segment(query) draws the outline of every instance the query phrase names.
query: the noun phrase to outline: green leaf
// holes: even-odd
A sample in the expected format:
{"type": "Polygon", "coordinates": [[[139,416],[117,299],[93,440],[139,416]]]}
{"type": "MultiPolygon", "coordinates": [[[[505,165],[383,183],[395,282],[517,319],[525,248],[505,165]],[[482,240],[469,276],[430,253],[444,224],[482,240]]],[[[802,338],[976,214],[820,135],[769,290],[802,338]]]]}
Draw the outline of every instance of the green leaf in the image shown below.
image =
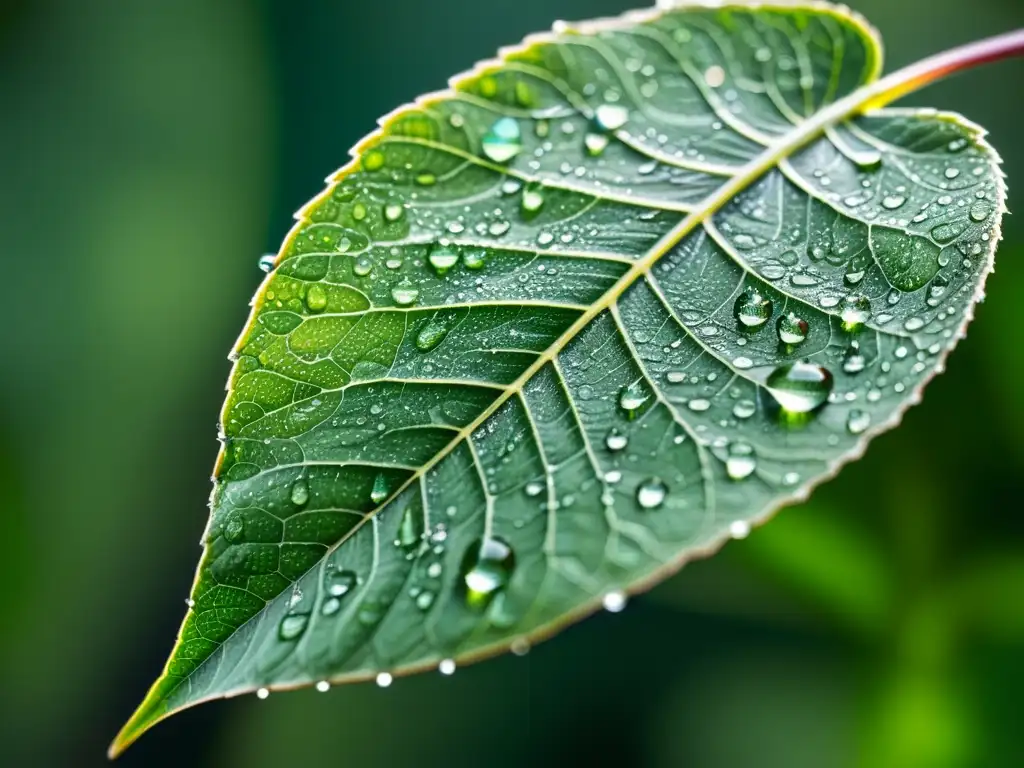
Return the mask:
{"type": "Polygon", "coordinates": [[[990,265],[1005,197],[996,155],[976,128],[954,114],[879,108],[880,43],[867,24],[847,10],[820,4],[755,9],[739,5],[637,13],[540,35],[389,117],[297,218],[235,350],[209,525],[189,611],[167,668],[111,749],[117,753],[160,718],[209,698],[318,683],[380,679],[522,649],[603,605],[618,610],[625,599],[792,503],[864,450],[867,439],[895,424],[961,336],[990,265]]]}

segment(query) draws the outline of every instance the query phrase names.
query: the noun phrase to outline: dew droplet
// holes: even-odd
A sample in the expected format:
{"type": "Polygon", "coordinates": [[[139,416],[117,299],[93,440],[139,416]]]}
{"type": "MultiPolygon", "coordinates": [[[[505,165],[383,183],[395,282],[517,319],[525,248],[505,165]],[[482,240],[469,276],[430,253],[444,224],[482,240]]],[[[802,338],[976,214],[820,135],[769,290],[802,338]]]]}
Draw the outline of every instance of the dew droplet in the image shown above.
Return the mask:
{"type": "Polygon", "coordinates": [[[871,423],[871,418],[869,413],[857,409],[853,409],[849,412],[846,424],[847,430],[852,434],[857,435],[861,434],[867,430],[871,423]]]}
{"type": "Polygon", "coordinates": [[[629,113],[627,108],[621,105],[605,103],[597,107],[594,114],[594,122],[596,127],[602,131],[615,131],[625,125],[629,118],[629,113]]]}
{"type": "Polygon", "coordinates": [[[842,366],[844,371],[849,374],[854,374],[862,372],[866,366],[866,359],[860,350],[859,343],[855,341],[850,344],[844,355],[844,358],[842,366]]]}
{"type": "Polygon", "coordinates": [[[478,541],[471,546],[463,559],[461,571],[463,583],[466,589],[466,601],[472,607],[484,607],[500,591],[508,584],[515,566],[515,556],[510,546],[500,538],[492,537],[478,541]]]}
{"type": "Polygon", "coordinates": [[[732,411],[734,416],[739,419],[746,419],[752,416],[756,411],[756,405],[754,401],[749,399],[744,399],[738,401],[734,406],[732,411]]]}
{"type": "Polygon", "coordinates": [[[351,589],[355,586],[357,579],[356,574],[350,570],[337,570],[329,572],[325,578],[325,589],[330,596],[337,597],[341,597],[349,593],[351,589]]]}
{"type": "Polygon", "coordinates": [[[749,287],[740,294],[734,305],[734,314],[737,320],[744,326],[748,328],[757,328],[763,325],[771,317],[773,309],[772,301],[753,287],[749,287]]]}
{"type": "Polygon", "coordinates": [[[487,256],[487,252],[483,249],[473,249],[463,253],[463,263],[466,268],[472,270],[478,270],[483,268],[485,264],[487,256]]]}
{"type": "Polygon", "coordinates": [[[605,441],[607,448],[611,451],[621,451],[627,446],[628,442],[627,436],[614,427],[611,428],[606,437],[605,441]]]}
{"type": "Polygon", "coordinates": [[[752,446],[744,442],[736,442],[730,445],[726,462],[726,470],[729,477],[733,480],[742,480],[751,475],[756,470],[756,459],[752,446]]]}
{"type": "Polygon", "coordinates": [[[664,502],[668,492],[666,484],[659,478],[655,477],[651,477],[644,481],[638,486],[636,494],[637,503],[644,509],[655,509],[661,506],[664,502]]]}
{"type": "Polygon", "coordinates": [[[731,523],[729,529],[730,534],[733,538],[738,540],[746,538],[750,532],[750,526],[748,522],[744,520],[736,520],[731,523]]]}
{"type": "Polygon", "coordinates": [[[602,599],[602,604],[605,610],[612,613],[619,613],[626,607],[627,601],[627,597],[623,591],[613,591],[605,594],[602,599]]]}
{"type": "Polygon", "coordinates": [[[306,295],[306,302],[308,309],[312,312],[321,312],[327,307],[327,294],[323,287],[318,284],[313,284],[308,289],[306,295]]]}
{"type": "Polygon", "coordinates": [[[545,200],[543,192],[543,187],[539,184],[531,184],[524,188],[521,200],[521,207],[524,214],[528,217],[539,212],[543,206],[545,200]]]}
{"type": "Polygon", "coordinates": [[[584,141],[585,148],[590,156],[597,156],[603,153],[609,143],[609,137],[603,133],[595,133],[591,132],[586,134],[584,141]]]}
{"type": "Polygon", "coordinates": [[[423,515],[415,508],[409,505],[404,512],[399,527],[397,538],[395,542],[396,546],[408,552],[416,548],[423,539],[423,515]]]}
{"type": "Polygon", "coordinates": [[[330,689],[330,683],[326,680],[321,680],[316,683],[316,689],[318,692],[327,693],[330,689]]]}
{"type": "Polygon", "coordinates": [[[720,65],[712,65],[705,70],[704,75],[704,79],[707,86],[713,88],[717,88],[724,84],[725,80],[725,70],[720,65]]]}
{"type": "Polygon", "coordinates": [[[847,330],[852,330],[858,327],[867,321],[871,315],[871,306],[870,301],[867,297],[860,295],[848,295],[843,300],[841,312],[841,318],[847,330]]]}
{"type": "Polygon", "coordinates": [[[277,253],[269,253],[261,256],[258,261],[258,266],[261,271],[268,273],[273,270],[275,264],[277,259],[277,253]]]}
{"type": "Polygon", "coordinates": [[[969,214],[972,221],[980,223],[986,220],[989,216],[991,212],[991,207],[985,203],[976,203],[971,208],[969,214]]]}
{"type": "Polygon", "coordinates": [[[293,504],[300,507],[305,505],[309,499],[309,490],[308,485],[305,481],[300,479],[293,484],[290,491],[290,497],[293,504]]]}
{"type": "Polygon", "coordinates": [[[377,685],[382,688],[388,687],[393,683],[393,678],[391,674],[386,672],[378,673],[375,680],[377,685]]]}
{"type": "Polygon", "coordinates": [[[375,504],[379,504],[389,497],[390,491],[388,485],[387,478],[381,473],[376,476],[370,495],[371,501],[375,504]]]}
{"type": "Polygon", "coordinates": [[[790,312],[779,317],[776,325],[778,337],[782,343],[789,345],[794,345],[802,343],[806,339],[809,329],[808,323],[793,312],[790,312]]]}
{"type": "Polygon", "coordinates": [[[526,484],[524,489],[527,496],[534,497],[538,496],[544,491],[545,487],[544,483],[537,481],[532,481],[526,484]]]}
{"type": "Polygon", "coordinates": [[[791,413],[808,413],[822,406],[826,401],[834,385],[833,375],[826,369],[806,361],[798,361],[777,367],[766,379],[766,386],[769,392],[782,409],[791,413]]]}
{"type": "Polygon", "coordinates": [[[619,404],[628,417],[632,419],[636,417],[641,407],[646,403],[649,398],[649,394],[644,390],[638,382],[635,382],[623,388],[620,394],[619,404]]]}
{"type": "Polygon", "coordinates": [[[261,700],[265,700],[269,697],[270,693],[269,689],[265,687],[260,687],[256,692],[257,698],[261,700]]]}
{"type": "Polygon", "coordinates": [[[385,206],[384,211],[384,216],[387,221],[392,222],[398,221],[404,215],[405,209],[404,205],[397,203],[393,203],[385,206]]]}
{"type": "Polygon", "coordinates": [[[906,201],[906,197],[902,195],[889,195],[882,199],[882,206],[888,210],[894,210],[899,208],[904,205],[906,201]]]}
{"type": "Polygon", "coordinates": [[[279,625],[279,629],[278,633],[281,640],[288,641],[295,640],[303,634],[308,624],[309,615],[305,613],[297,613],[295,614],[289,614],[283,617],[279,625]]]}
{"type": "Polygon", "coordinates": [[[443,675],[450,676],[456,671],[456,662],[452,659],[443,659],[438,666],[439,672],[443,675]]]}
{"type": "Polygon", "coordinates": [[[504,117],[497,120],[482,140],[482,151],[488,158],[497,163],[506,163],[512,160],[522,149],[521,135],[518,122],[514,118],[504,117]]]}
{"type": "Polygon", "coordinates": [[[241,515],[236,513],[230,516],[226,522],[223,529],[223,535],[228,542],[234,543],[242,539],[244,532],[244,521],[241,515]]]}
{"type": "Polygon", "coordinates": [[[413,304],[418,299],[419,291],[407,278],[405,278],[392,288],[391,293],[392,297],[396,304],[403,306],[407,306],[413,304]]]}
{"type": "Polygon", "coordinates": [[[457,264],[459,257],[458,251],[447,245],[441,244],[432,249],[428,257],[428,262],[438,275],[442,275],[457,264]]]}
{"type": "Polygon", "coordinates": [[[353,266],[353,272],[358,276],[362,277],[367,275],[372,271],[373,263],[371,259],[365,256],[359,256],[356,260],[353,266]]]}

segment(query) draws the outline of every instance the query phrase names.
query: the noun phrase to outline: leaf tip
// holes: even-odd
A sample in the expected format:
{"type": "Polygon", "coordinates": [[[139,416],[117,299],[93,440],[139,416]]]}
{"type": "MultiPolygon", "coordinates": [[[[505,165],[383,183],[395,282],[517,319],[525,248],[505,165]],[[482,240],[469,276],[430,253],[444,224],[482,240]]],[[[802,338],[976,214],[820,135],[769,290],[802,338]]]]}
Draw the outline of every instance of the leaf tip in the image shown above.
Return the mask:
{"type": "Polygon", "coordinates": [[[107,750],[107,756],[109,760],[114,760],[124,753],[134,742],[157,723],[171,713],[164,711],[160,711],[162,701],[156,697],[151,692],[130,717],[117,734],[107,750]]]}

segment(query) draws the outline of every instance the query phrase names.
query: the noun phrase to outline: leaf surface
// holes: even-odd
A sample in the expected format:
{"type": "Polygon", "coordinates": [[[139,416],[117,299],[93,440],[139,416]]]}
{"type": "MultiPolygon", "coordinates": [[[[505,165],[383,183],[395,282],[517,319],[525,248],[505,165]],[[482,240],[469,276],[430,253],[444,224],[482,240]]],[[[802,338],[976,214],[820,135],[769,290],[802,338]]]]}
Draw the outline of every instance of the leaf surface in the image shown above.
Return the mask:
{"type": "Polygon", "coordinates": [[[880,70],[881,44],[860,17],[827,5],[688,7],[557,28],[454,80],[451,89],[393,113],[302,212],[255,299],[251,320],[236,345],[209,524],[189,611],[167,668],[113,747],[116,752],[167,714],[207,699],[258,690],[374,678],[463,662],[532,643],[603,604],[617,610],[626,598],[790,504],[862,452],[869,437],[895,424],[961,336],[991,263],[1005,197],[997,157],[976,128],[957,116],[922,110],[864,110],[880,70]]]}

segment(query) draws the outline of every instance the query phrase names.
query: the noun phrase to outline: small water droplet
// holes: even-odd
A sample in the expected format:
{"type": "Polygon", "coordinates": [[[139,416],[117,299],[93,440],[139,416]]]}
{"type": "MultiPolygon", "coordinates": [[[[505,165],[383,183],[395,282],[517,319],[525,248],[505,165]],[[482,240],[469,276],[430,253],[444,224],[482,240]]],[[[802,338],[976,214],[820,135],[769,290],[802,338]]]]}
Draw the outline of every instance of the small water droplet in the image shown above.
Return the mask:
{"type": "Polygon", "coordinates": [[[384,688],[388,687],[393,683],[393,678],[391,674],[386,672],[380,672],[376,677],[376,683],[379,687],[384,688]]]}
{"type": "Polygon", "coordinates": [[[720,65],[712,65],[705,70],[704,75],[704,79],[707,86],[711,88],[717,88],[724,84],[725,80],[725,70],[720,65]]]}
{"type": "Polygon", "coordinates": [[[861,434],[868,429],[871,423],[871,418],[869,413],[856,409],[852,409],[848,415],[846,426],[848,431],[852,434],[857,435],[861,434]]]}
{"type": "Polygon", "coordinates": [[[456,265],[459,259],[459,254],[457,250],[448,245],[440,244],[432,249],[428,257],[428,262],[438,275],[443,275],[450,269],[456,265]]]}
{"type": "Polygon", "coordinates": [[[628,418],[636,418],[640,409],[648,400],[650,395],[642,387],[637,381],[622,389],[619,400],[619,405],[625,412],[628,418]]]}
{"type": "Polygon", "coordinates": [[[525,487],[526,496],[535,497],[541,494],[545,488],[545,484],[538,481],[530,481],[525,487]]]}
{"type": "Polygon", "coordinates": [[[330,683],[326,680],[322,680],[316,683],[316,689],[318,692],[327,693],[330,689],[330,683]]]}
{"type": "Polygon", "coordinates": [[[376,476],[370,495],[371,501],[375,504],[379,504],[389,497],[390,491],[388,485],[387,478],[381,473],[376,476]]]}
{"type": "Polygon", "coordinates": [[[293,504],[300,507],[305,505],[309,499],[309,490],[308,485],[305,481],[300,479],[293,484],[290,491],[290,497],[293,504]]]}
{"type": "Polygon", "coordinates": [[[498,538],[493,537],[478,541],[469,548],[463,560],[461,570],[463,583],[466,589],[466,600],[471,607],[481,608],[487,605],[495,595],[508,584],[515,566],[515,557],[512,549],[506,542],[498,538]]]}
{"type": "Polygon", "coordinates": [[[711,404],[709,400],[703,398],[691,399],[687,404],[689,409],[694,412],[702,412],[706,411],[710,408],[711,404]]]}
{"type": "Polygon", "coordinates": [[[611,428],[606,437],[605,441],[607,448],[611,451],[621,451],[628,445],[628,439],[626,435],[620,432],[616,427],[611,428]]]}
{"type": "Polygon", "coordinates": [[[334,597],[341,597],[347,594],[355,586],[357,579],[356,574],[350,570],[336,570],[329,572],[325,578],[325,588],[328,594],[334,597]]]}
{"type": "Polygon", "coordinates": [[[384,212],[385,219],[390,222],[398,221],[404,215],[405,209],[404,205],[397,203],[385,205],[384,212]]]}
{"type": "Polygon", "coordinates": [[[749,287],[740,294],[734,305],[734,314],[737,320],[744,326],[748,328],[759,328],[771,317],[773,309],[772,301],[753,287],[749,287]]]}
{"type": "Polygon", "coordinates": [[[362,277],[367,275],[372,271],[373,263],[369,257],[365,256],[359,256],[356,260],[353,266],[353,272],[358,276],[362,277]]]}
{"type": "Polygon", "coordinates": [[[265,700],[269,697],[270,693],[269,689],[265,687],[260,687],[256,692],[257,698],[261,700],[265,700]]]}
{"type": "Polygon", "coordinates": [[[769,392],[782,409],[791,413],[808,413],[822,406],[826,401],[834,385],[833,375],[826,369],[806,361],[799,361],[777,367],[768,377],[766,383],[769,392]]]}
{"type": "Polygon", "coordinates": [[[602,604],[605,610],[612,613],[619,613],[627,606],[627,597],[623,591],[613,591],[605,594],[602,600],[602,604]]]}
{"type": "Polygon", "coordinates": [[[729,529],[730,535],[737,540],[746,538],[750,532],[750,526],[748,522],[744,520],[736,520],[731,523],[729,529]]]}
{"type": "Polygon", "coordinates": [[[790,312],[779,317],[776,325],[778,337],[782,343],[789,345],[794,345],[802,343],[806,339],[809,329],[808,323],[793,312],[790,312]]]}
{"type": "Polygon", "coordinates": [[[843,371],[849,374],[854,374],[862,372],[866,366],[866,359],[860,350],[859,343],[855,341],[850,344],[844,355],[843,366],[843,371]]]}
{"type": "Polygon", "coordinates": [[[944,174],[946,178],[951,180],[957,178],[960,174],[960,169],[953,167],[947,167],[944,174]]]}
{"type": "Polygon", "coordinates": [[[391,293],[393,299],[395,303],[401,306],[407,306],[415,303],[419,296],[419,291],[408,278],[405,278],[392,288],[391,293]]]}
{"type": "Polygon", "coordinates": [[[749,399],[744,399],[737,402],[734,406],[732,411],[734,416],[739,419],[746,419],[752,416],[756,411],[756,405],[754,401],[749,399]]]}
{"type": "Polygon", "coordinates": [[[456,662],[452,659],[443,659],[438,666],[439,672],[443,675],[450,676],[456,671],[456,662]]]}
{"type": "Polygon", "coordinates": [[[273,270],[277,257],[277,253],[269,253],[261,256],[258,261],[258,266],[261,271],[268,273],[273,270]]]}
{"type": "Polygon", "coordinates": [[[487,252],[483,249],[473,249],[463,253],[463,263],[466,268],[472,270],[478,270],[483,268],[485,264],[487,256],[487,252]]]}
{"type": "Polygon", "coordinates": [[[638,504],[645,509],[655,509],[661,506],[664,502],[668,492],[666,484],[659,478],[655,477],[651,477],[641,483],[637,488],[636,497],[638,504]]]}
{"type": "Polygon", "coordinates": [[[545,201],[542,184],[531,184],[524,188],[521,200],[521,207],[524,215],[528,218],[540,211],[545,201]]]}
{"type": "Polygon", "coordinates": [[[971,208],[969,214],[972,221],[980,223],[986,220],[989,216],[991,212],[991,207],[985,203],[976,203],[971,208]]]}
{"type": "Polygon", "coordinates": [[[307,306],[311,312],[321,312],[327,307],[327,294],[323,287],[318,284],[313,284],[308,289],[306,295],[306,302],[307,306]]]}
{"type": "Polygon", "coordinates": [[[592,156],[597,156],[603,153],[609,143],[609,136],[603,133],[596,133],[590,132],[585,135],[584,144],[588,153],[592,156]]]}
{"type": "Polygon", "coordinates": [[[445,324],[433,318],[418,332],[416,339],[416,345],[419,350],[426,352],[436,348],[447,335],[449,330],[445,324]]]}
{"type": "Polygon", "coordinates": [[[279,629],[278,633],[281,640],[288,641],[294,640],[301,636],[308,625],[309,615],[305,613],[288,614],[283,617],[279,625],[279,629]]]}
{"type": "Polygon", "coordinates": [[[894,210],[899,208],[904,205],[906,201],[906,197],[902,195],[889,195],[882,199],[882,206],[888,210],[894,210]]]}
{"type": "Polygon", "coordinates": [[[504,117],[497,120],[482,140],[482,151],[488,158],[497,163],[507,163],[522,151],[522,146],[520,128],[518,123],[514,118],[504,117]]]}
{"type": "Polygon", "coordinates": [[[756,458],[752,446],[744,442],[736,442],[730,445],[726,462],[726,470],[729,477],[734,480],[742,480],[751,475],[756,470],[756,458]]]}

